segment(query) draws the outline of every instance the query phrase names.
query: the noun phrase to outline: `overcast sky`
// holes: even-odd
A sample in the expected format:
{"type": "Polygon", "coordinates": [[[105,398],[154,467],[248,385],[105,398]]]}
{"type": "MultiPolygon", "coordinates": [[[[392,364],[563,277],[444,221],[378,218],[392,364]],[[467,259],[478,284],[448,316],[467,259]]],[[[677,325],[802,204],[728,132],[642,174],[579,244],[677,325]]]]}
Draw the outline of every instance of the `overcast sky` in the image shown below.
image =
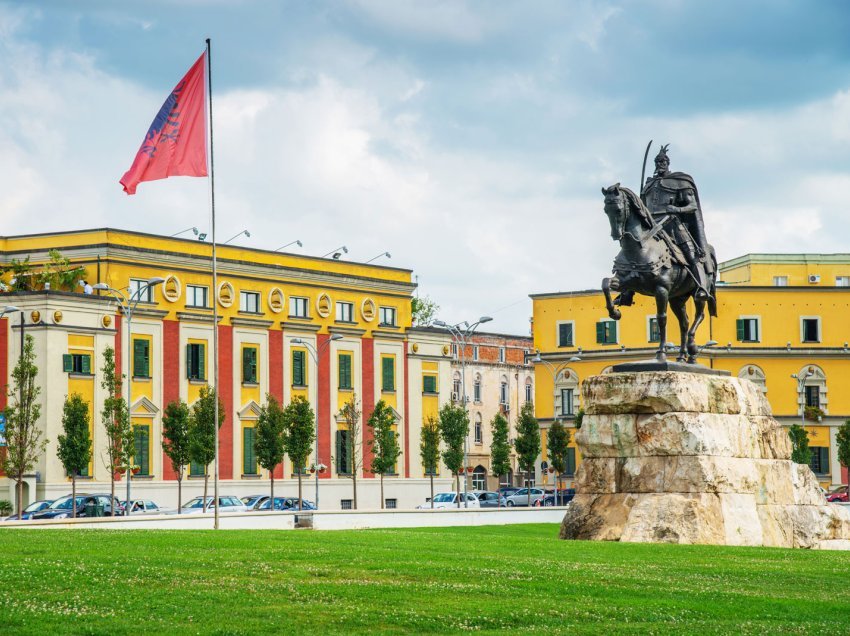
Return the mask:
{"type": "Polygon", "coordinates": [[[850,252],[850,3],[840,1],[586,2],[357,0],[328,2],[232,1],[79,2],[0,2],[0,235],[108,226],[168,234],[190,226],[209,228],[206,179],[179,178],[141,184],[136,196],[125,196],[118,180],[129,166],[150,123],[167,95],[212,37],[218,225],[220,241],[247,227],[253,236],[236,242],[270,250],[299,238],[306,254],[321,255],[345,243],[351,260],[364,261],[387,250],[393,254],[388,264],[415,270],[421,290],[441,304],[440,318],[454,322],[490,313],[495,319],[488,330],[526,334],[532,306],[527,294],[598,287],[616,252],[602,208],[600,188],[618,181],[637,190],[646,142],[670,143],[671,169],[691,173],[699,186],[708,235],[722,260],[757,251],[850,252]]]}

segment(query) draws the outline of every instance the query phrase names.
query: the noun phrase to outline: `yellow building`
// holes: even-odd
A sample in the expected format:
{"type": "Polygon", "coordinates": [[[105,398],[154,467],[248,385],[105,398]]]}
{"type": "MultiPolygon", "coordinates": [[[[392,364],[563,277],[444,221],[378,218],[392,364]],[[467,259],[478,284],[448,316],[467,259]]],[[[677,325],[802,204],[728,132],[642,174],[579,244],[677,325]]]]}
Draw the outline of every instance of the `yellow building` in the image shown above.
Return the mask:
{"type": "MultiPolygon", "coordinates": [[[[182,400],[192,405],[204,385],[212,382],[213,302],[218,306],[219,392],[225,406],[225,421],[220,433],[220,475],[224,494],[244,495],[267,491],[269,474],[258,466],[252,443],[259,409],[270,393],[285,405],[298,394],[311,401],[318,420],[318,463],[329,467],[321,476],[321,508],[345,508],[351,498],[350,461],[341,450],[348,432],[338,412],[353,394],[361,401],[364,463],[358,490],[359,507],[380,507],[379,494],[369,469],[369,432],[364,423],[379,399],[394,408],[402,454],[395,472],[386,485],[387,504],[408,507],[424,502],[429,485],[419,460],[419,433],[423,419],[451,399],[451,353],[447,335],[411,328],[411,296],[415,288],[410,270],[224,245],[218,245],[218,286],[212,290],[210,243],[109,229],[0,238],[0,264],[30,258],[32,271],[19,274],[15,284],[31,290],[4,292],[4,303],[21,309],[0,322],[0,380],[5,385],[19,354],[22,329],[35,339],[47,449],[28,485],[28,500],[66,495],[70,487],[56,455],[63,399],[75,391],[91,402],[94,455],[83,490],[108,491],[109,474],[102,458],[106,447],[100,413],[105,395],[100,385],[103,350],[114,346],[120,369],[131,376],[131,413],[137,448],[134,496],[156,498],[164,505],[176,505],[175,473],[162,451],[161,412],[170,401],[182,400]],[[86,294],[82,284],[71,289],[44,289],[42,274],[51,249],[59,249],[72,265],[84,268],[83,279],[91,285],[102,283],[127,295],[141,289],[128,336],[128,318],[106,290],[86,294]],[[150,289],[145,284],[156,277],[164,280],[150,289]]],[[[196,465],[187,469],[186,495],[200,494],[204,468],[196,465]]],[[[294,468],[287,459],[277,472],[282,494],[292,494],[294,468]]],[[[449,485],[449,475],[444,468],[439,485],[449,485]]],[[[11,272],[3,280],[11,288],[11,272]]],[[[312,483],[305,496],[313,499],[312,483]]]]}
{"type": "MultiPolygon", "coordinates": [[[[824,488],[847,482],[847,471],[837,463],[836,430],[850,415],[850,254],[750,254],[719,264],[718,317],[707,319],[697,334],[698,343],[718,343],[702,350],[700,362],[752,381],[762,387],[778,420],[788,425],[804,421],[813,453],[812,467],[824,488]]],[[[608,371],[614,363],[653,358],[658,342],[654,299],[637,295],[633,307],[624,307],[621,321],[609,320],[601,291],[583,291],[532,295],[534,345],[545,362],[535,365],[535,408],[544,430],[558,417],[571,426],[580,405],[580,384],[584,378],[608,371]]],[[[678,323],[669,313],[668,340],[678,343],[678,323]]],[[[567,472],[572,473],[581,458],[577,456],[567,472]]]]}

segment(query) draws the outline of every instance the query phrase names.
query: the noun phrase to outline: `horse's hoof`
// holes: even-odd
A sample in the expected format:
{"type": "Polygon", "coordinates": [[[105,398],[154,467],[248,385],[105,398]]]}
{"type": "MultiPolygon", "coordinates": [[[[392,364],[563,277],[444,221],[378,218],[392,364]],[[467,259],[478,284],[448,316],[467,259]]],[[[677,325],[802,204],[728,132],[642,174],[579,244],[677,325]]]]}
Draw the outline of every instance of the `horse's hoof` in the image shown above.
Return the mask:
{"type": "Polygon", "coordinates": [[[615,309],[609,312],[609,317],[613,319],[614,320],[620,320],[621,316],[621,312],[619,310],[615,309]]]}
{"type": "Polygon", "coordinates": [[[690,364],[697,364],[696,357],[688,357],[687,359],[687,363],[690,364]]]}
{"type": "Polygon", "coordinates": [[[666,362],[667,358],[665,353],[661,352],[658,352],[655,357],[658,362],[666,362]]]}
{"type": "Polygon", "coordinates": [[[684,356],[677,356],[677,362],[684,363],[686,362],[686,357],[684,356]]]}

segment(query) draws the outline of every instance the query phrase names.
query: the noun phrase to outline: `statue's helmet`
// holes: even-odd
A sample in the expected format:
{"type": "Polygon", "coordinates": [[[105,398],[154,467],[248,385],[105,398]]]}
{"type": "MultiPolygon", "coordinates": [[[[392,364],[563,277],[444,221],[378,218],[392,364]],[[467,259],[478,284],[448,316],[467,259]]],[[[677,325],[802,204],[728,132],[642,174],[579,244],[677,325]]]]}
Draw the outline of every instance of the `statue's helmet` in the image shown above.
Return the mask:
{"type": "Polygon", "coordinates": [[[667,145],[662,145],[659,151],[654,160],[656,166],[662,163],[666,163],[668,166],[670,162],[667,152],[668,147],[669,149],[669,144],[665,144],[667,145]]]}

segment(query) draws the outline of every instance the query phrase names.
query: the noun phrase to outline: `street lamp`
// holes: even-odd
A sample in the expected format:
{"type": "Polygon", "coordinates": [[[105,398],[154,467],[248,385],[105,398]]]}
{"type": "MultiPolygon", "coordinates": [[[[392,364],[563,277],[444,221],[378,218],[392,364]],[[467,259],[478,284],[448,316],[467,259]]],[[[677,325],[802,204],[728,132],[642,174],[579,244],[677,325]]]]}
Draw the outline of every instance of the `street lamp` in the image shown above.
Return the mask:
{"type": "Polygon", "coordinates": [[[391,254],[387,251],[380,254],[366,261],[365,260],[365,264],[371,263],[373,261],[378,259],[379,258],[384,257],[391,258],[391,254]]]}
{"type": "Polygon", "coordinates": [[[176,237],[187,232],[192,231],[195,236],[199,236],[199,231],[197,227],[190,227],[171,235],[171,237],[176,237]]]}
{"type": "MultiPolygon", "coordinates": [[[[342,340],[344,336],[337,334],[332,334],[329,339],[323,343],[317,348],[311,342],[298,338],[293,338],[290,342],[303,346],[310,354],[314,361],[318,376],[319,356],[329,345],[332,341],[342,340]]],[[[316,417],[315,428],[314,457],[315,481],[315,501],[316,509],[319,510],[319,476],[320,468],[318,443],[319,431],[318,413],[316,417]]]]}
{"type": "Polygon", "coordinates": [[[304,247],[301,241],[300,240],[296,240],[288,243],[280,247],[273,251],[278,251],[282,250],[291,245],[296,244],[300,247],[304,247]]]}
{"type": "Polygon", "coordinates": [[[8,305],[0,311],[0,318],[9,313],[20,311],[21,310],[17,307],[12,305],[8,305]]]}
{"type": "MultiPolygon", "coordinates": [[[[468,402],[465,385],[466,346],[477,327],[482,324],[494,320],[489,316],[481,316],[478,321],[471,324],[467,321],[452,325],[440,320],[434,320],[434,325],[448,330],[458,348],[461,362],[461,378],[462,404],[468,420],[468,402]]],[[[468,509],[468,500],[467,502],[469,464],[468,455],[468,431],[464,441],[464,507],[468,509]]]]}
{"type": "Polygon", "coordinates": [[[333,254],[333,258],[337,261],[340,257],[341,253],[348,254],[348,248],[344,245],[332,250],[321,257],[325,258],[333,254]]]}
{"type": "Polygon", "coordinates": [[[224,242],[223,244],[226,244],[242,235],[243,233],[246,237],[250,238],[251,234],[250,233],[246,228],[238,233],[234,236],[224,242]]]}
{"type": "Polygon", "coordinates": [[[790,376],[797,381],[798,389],[798,396],[802,395],[803,399],[801,407],[801,426],[805,426],[805,410],[806,404],[804,391],[805,389],[805,383],[807,379],[815,374],[813,367],[808,367],[805,373],[800,376],[795,373],[790,376]]]}
{"type": "MultiPolygon", "coordinates": [[[[107,291],[118,303],[127,319],[127,349],[126,353],[127,363],[127,381],[126,400],[130,425],[132,426],[131,401],[131,393],[132,371],[131,367],[132,357],[131,352],[132,344],[131,340],[132,336],[131,327],[132,318],[137,305],[141,299],[143,293],[164,282],[164,277],[152,277],[139,286],[136,290],[132,290],[128,287],[124,289],[128,292],[129,296],[120,290],[111,288],[105,283],[97,283],[91,287],[96,290],[107,291]]],[[[131,505],[131,492],[132,470],[128,464],[125,471],[126,477],[126,503],[125,516],[129,516],[131,505]]],[[[111,507],[114,502],[110,502],[111,507]]]]}

